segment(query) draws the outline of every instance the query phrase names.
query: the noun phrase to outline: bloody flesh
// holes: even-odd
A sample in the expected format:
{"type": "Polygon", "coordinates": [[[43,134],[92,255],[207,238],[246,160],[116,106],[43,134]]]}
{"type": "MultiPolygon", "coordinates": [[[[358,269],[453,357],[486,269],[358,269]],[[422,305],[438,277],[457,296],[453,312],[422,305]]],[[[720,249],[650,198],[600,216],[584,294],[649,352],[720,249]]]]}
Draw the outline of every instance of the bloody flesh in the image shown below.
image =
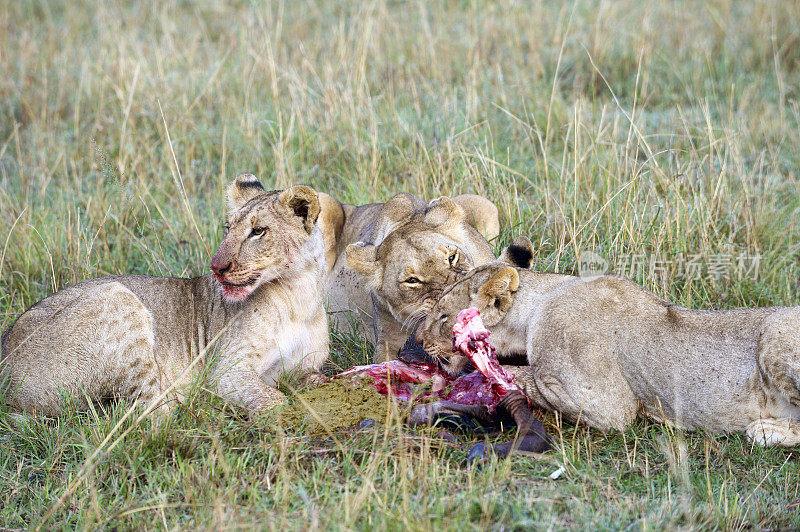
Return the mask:
{"type": "Polygon", "coordinates": [[[356,381],[371,379],[370,384],[384,395],[391,395],[405,401],[417,401],[446,400],[465,405],[484,405],[491,413],[502,398],[512,390],[519,390],[513,375],[499,365],[493,347],[488,343],[489,332],[483,325],[477,309],[469,308],[460,312],[453,330],[453,349],[459,351],[471,360],[477,371],[455,378],[440,370],[435,363],[416,363],[410,364],[397,360],[376,364],[354,367],[336,376],[356,381]]]}
{"type": "Polygon", "coordinates": [[[453,342],[454,350],[458,350],[468,358],[491,386],[493,392],[498,396],[498,400],[513,390],[520,390],[516,384],[514,375],[503,368],[499,363],[495,354],[495,348],[487,341],[491,333],[484,327],[477,308],[471,307],[460,312],[457,317],[457,322],[453,329],[453,342]]]}
{"type": "Polygon", "coordinates": [[[367,378],[373,379],[371,383],[381,394],[394,396],[405,401],[411,401],[416,394],[418,401],[430,398],[434,400],[442,398],[441,394],[454,379],[440,370],[436,364],[407,364],[399,360],[394,360],[383,363],[359,366],[354,367],[335,376],[335,378],[346,378],[354,382],[367,378]],[[414,386],[430,383],[430,387],[414,386]]]}

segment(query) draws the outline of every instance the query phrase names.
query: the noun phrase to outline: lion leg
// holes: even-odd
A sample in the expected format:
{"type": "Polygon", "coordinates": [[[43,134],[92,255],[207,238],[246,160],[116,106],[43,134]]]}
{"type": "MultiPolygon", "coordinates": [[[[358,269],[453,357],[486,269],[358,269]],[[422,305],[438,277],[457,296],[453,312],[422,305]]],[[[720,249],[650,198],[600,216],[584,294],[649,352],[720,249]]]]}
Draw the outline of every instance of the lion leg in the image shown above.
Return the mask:
{"type": "Polygon", "coordinates": [[[60,413],[64,395],[71,397],[81,406],[86,407],[88,402],[115,397],[142,400],[146,405],[157,401],[161,393],[162,376],[156,359],[152,316],[135,294],[120,283],[108,282],[56,293],[23,314],[5,335],[3,346],[3,367],[1,372],[6,378],[5,389],[10,398],[11,409],[54,415],[60,413]]]}
{"type": "Polygon", "coordinates": [[[788,418],[768,418],[755,420],[748,425],[746,432],[748,440],[763,446],[779,446],[790,447],[800,444],[800,423],[796,420],[788,418]]]}
{"type": "Polygon", "coordinates": [[[762,385],[765,398],[759,406],[762,417],[751,422],[746,429],[746,435],[750,441],[766,446],[792,446],[800,444],[800,338],[797,333],[800,323],[800,310],[793,308],[779,310],[765,321],[758,347],[758,363],[763,381],[762,385]]]}
{"type": "Polygon", "coordinates": [[[330,348],[329,350],[330,338],[328,332],[325,310],[321,310],[310,325],[308,331],[310,336],[309,341],[302,350],[302,356],[293,368],[287,368],[287,370],[292,372],[300,377],[302,383],[306,385],[317,386],[332,380],[319,371],[329,356],[330,348]]]}
{"type": "MultiPolygon", "coordinates": [[[[758,348],[758,361],[759,367],[768,384],[784,398],[791,405],[795,408],[795,412],[800,415],[800,336],[798,332],[800,328],[800,309],[794,308],[788,308],[776,312],[765,321],[758,348]]],[[[773,413],[770,417],[785,417],[781,413],[777,415],[773,413]]],[[[793,413],[789,413],[790,417],[795,417],[793,413]]]]}
{"type": "Polygon", "coordinates": [[[324,310],[320,309],[316,316],[307,324],[307,330],[309,337],[302,347],[297,348],[297,352],[288,356],[282,356],[281,359],[289,364],[285,369],[287,371],[295,371],[308,374],[318,372],[328,358],[330,351],[329,347],[330,339],[326,314],[324,310]]]}
{"type": "MultiPolygon", "coordinates": [[[[614,385],[603,386],[598,383],[586,382],[578,376],[562,379],[553,374],[536,373],[529,367],[521,367],[514,371],[519,385],[536,405],[551,411],[558,412],[575,422],[606,432],[613,429],[624,430],[636,416],[638,404],[631,390],[621,377],[614,380],[614,385]]],[[[606,385],[611,376],[605,376],[606,385]]]]}
{"type": "Polygon", "coordinates": [[[276,388],[270,386],[264,382],[255,367],[250,366],[248,358],[225,364],[220,363],[215,372],[217,393],[227,402],[244,408],[252,415],[269,410],[285,401],[285,395],[276,388]]]}

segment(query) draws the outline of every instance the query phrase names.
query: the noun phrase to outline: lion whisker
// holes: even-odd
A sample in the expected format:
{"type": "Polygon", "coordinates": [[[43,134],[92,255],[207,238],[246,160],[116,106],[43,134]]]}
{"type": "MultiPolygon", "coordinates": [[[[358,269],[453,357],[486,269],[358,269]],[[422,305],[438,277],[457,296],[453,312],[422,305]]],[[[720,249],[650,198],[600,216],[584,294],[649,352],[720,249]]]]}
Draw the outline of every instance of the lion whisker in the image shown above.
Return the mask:
{"type": "Polygon", "coordinates": [[[422,312],[426,312],[423,305],[414,304],[410,304],[403,307],[403,312],[412,309],[408,315],[403,321],[401,325],[401,329],[405,329],[410,320],[416,319],[417,316],[422,312]]]}
{"type": "Polygon", "coordinates": [[[402,330],[415,330],[424,320],[427,315],[427,311],[421,309],[409,315],[403,322],[401,326],[402,330]]]}

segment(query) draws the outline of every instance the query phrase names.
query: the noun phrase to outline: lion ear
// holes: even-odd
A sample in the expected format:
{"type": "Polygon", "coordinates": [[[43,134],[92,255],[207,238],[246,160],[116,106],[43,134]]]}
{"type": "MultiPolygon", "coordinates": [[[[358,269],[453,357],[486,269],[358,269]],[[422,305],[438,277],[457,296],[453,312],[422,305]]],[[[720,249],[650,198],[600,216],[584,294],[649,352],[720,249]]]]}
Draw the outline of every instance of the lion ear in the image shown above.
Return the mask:
{"type": "Polygon", "coordinates": [[[280,193],[278,197],[278,201],[287,207],[297,216],[302,220],[306,231],[310,234],[315,226],[318,217],[320,213],[320,203],[316,191],[308,186],[300,185],[296,185],[280,193]]]}
{"type": "Polygon", "coordinates": [[[379,271],[377,260],[377,247],[371,244],[367,244],[363,242],[357,242],[347,247],[345,253],[347,266],[354,271],[361,275],[374,281],[378,281],[379,271]]]}
{"type": "Polygon", "coordinates": [[[498,260],[519,268],[528,269],[532,266],[533,252],[533,247],[529,238],[525,236],[521,235],[514,239],[510,245],[503,250],[498,260]]]}
{"type": "Polygon", "coordinates": [[[430,202],[424,218],[425,223],[433,227],[437,227],[454,224],[463,221],[465,217],[465,213],[463,209],[449,197],[444,196],[430,202]]]}
{"type": "Polygon", "coordinates": [[[227,207],[229,213],[236,211],[252,199],[265,191],[259,180],[252,174],[244,173],[235,177],[227,189],[227,207]]]}
{"type": "Polygon", "coordinates": [[[341,203],[326,193],[320,192],[316,192],[320,203],[320,212],[318,220],[318,224],[322,232],[327,263],[329,272],[332,270],[338,255],[339,243],[345,219],[345,215],[343,207],[341,203]]]}
{"type": "Polygon", "coordinates": [[[512,305],[515,294],[519,287],[519,275],[515,268],[507,266],[501,269],[494,274],[479,288],[478,293],[479,310],[487,326],[499,322],[512,305]]]}
{"type": "Polygon", "coordinates": [[[493,241],[498,237],[500,228],[499,221],[499,215],[497,206],[490,200],[481,196],[473,194],[461,194],[451,199],[465,211],[465,220],[483,235],[487,241],[493,241]]]}
{"type": "Polygon", "coordinates": [[[402,193],[394,196],[380,208],[380,215],[376,223],[371,240],[374,243],[378,244],[384,240],[388,234],[395,230],[399,226],[411,220],[415,212],[424,208],[426,204],[424,201],[409,193],[402,193]]]}
{"type": "Polygon", "coordinates": [[[409,193],[401,193],[394,196],[385,203],[381,209],[381,216],[393,222],[405,222],[413,215],[416,210],[425,204],[424,201],[409,193]]]}

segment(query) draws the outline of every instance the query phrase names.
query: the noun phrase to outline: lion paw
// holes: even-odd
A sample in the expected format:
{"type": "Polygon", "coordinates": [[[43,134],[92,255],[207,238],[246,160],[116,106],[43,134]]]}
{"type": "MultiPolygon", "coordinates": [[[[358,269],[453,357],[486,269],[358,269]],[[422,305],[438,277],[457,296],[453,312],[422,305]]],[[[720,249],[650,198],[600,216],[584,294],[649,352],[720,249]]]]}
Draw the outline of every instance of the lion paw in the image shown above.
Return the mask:
{"type": "Polygon", "coordinates": [[[800,444],[800,423],[789,418],[782,418],[780,419],[761,419],[751,422],[746,429],[746,434],[748,439],[753,442],[763,446],[783,446],[787,447],[800,444]]]}

